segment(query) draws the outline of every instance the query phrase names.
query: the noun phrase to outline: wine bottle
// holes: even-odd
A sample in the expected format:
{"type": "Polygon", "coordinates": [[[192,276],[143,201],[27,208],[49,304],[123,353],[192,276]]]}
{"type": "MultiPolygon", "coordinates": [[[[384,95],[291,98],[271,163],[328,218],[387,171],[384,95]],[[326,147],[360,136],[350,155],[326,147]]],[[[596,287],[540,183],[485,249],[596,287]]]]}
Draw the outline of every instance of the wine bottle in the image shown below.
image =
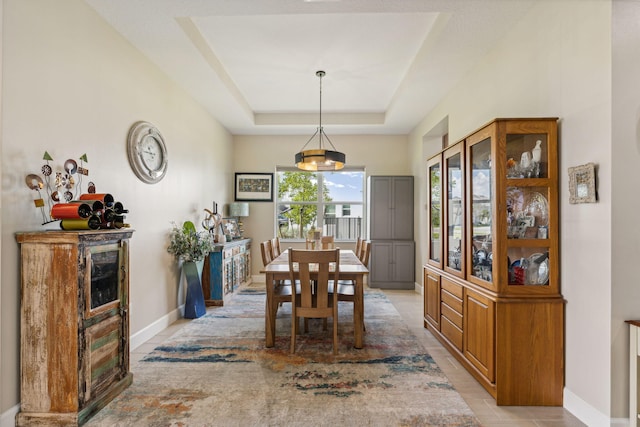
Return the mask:
{"type": "Polygon", "coordinates": [[[103,222],[109,223],[113,221],[117,216],[117,215],[113,208],[107,208],[106,210],[105,208],[102,216],[103,218],[103,222]]]}
{"type": "Polygon", "coordinates": [[[124,207],[122,203],[120,202],[115,202],[113,205],[113,210],[114,210],[116,214],[120,215],[124,213],[128,213],[129,211],[124,209],[124,207]]]}

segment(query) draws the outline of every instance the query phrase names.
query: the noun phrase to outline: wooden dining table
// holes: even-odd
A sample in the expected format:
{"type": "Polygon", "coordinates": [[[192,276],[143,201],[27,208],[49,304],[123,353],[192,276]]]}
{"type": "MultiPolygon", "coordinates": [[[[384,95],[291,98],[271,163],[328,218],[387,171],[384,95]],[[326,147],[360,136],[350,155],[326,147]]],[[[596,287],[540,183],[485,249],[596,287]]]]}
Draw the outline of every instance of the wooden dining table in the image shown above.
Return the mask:
{"type": "MultiPolygon", "coordinates": [[[[359,349],[363,347],[364,311],[364,302],[363,298],[364,286],[364,276],[369,273],[367,267],[363,265],[352,250],[342,250],[341,248],[340,253],[339,280],[353,280],[355,284],[354,295],[354,312],[353,316],[354,324],[354,347],[359,349]]],[[[275,339],[275,325],[278,303],[274,301],[274,292],[276,287],[280,281],[290,279],[289,272],[288,250],[287,249],[260,271],[266,275],[266,287],[265,328],[266,347],[273,347],[275,339]]],[[[313,280],[313,271],[311,274],[313,280]]]]}

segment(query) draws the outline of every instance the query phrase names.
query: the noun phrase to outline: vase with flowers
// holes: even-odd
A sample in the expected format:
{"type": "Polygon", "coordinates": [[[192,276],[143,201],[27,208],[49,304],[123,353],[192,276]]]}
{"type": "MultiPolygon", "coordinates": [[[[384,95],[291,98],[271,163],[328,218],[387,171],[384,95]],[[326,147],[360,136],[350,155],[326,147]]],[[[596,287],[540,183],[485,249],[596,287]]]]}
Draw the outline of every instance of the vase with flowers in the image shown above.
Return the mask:
{"type": "Polygon", "coordinates": [[[170,235],[170,241],[167,251],[175,256],[177,261],[182,263],[182,270],[185,276],[187,283],[187,289],[185,302],[184,317],[192,319],[200,317],[205,314],[206,310],[197,262],[203,261],[212,249],[213,243],[210,233],[205,231],[198,232],[192,221],[185,221],[181,228],[174,223],[170,235]]]}

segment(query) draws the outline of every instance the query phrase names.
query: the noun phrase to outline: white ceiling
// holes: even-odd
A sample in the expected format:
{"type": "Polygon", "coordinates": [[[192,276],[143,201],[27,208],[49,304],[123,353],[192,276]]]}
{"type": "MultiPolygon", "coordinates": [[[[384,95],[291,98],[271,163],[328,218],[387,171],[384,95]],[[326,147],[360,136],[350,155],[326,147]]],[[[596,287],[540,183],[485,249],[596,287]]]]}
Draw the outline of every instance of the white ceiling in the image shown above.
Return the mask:
{"type": "Polygon", "coordinates": [[[547,0],[91,0],[85,0],[118,31],[196,99],[233,134],[312,134],[319,123],[319,80],[315,71],[324,70],[327,74],[322,80],[322,122],[328,134],[407,134],[423,118],[472,66],[535,2],[547,0]]]}

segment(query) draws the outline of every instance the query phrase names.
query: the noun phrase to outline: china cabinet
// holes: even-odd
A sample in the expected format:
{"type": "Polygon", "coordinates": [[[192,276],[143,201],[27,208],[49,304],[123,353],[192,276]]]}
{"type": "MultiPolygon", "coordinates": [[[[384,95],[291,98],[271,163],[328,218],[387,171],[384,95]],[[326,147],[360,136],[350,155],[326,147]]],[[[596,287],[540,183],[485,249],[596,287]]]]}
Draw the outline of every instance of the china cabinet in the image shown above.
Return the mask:
{"type": "Polygon", "coordinates": [[[251,239],[239,239],[231,242],[216,244],[205,260],[203,271],[202,284],[205,301],[205,306],[220,306],[224,305],[224,300],[236,290],[241,285],[249,282],[251,278],[251,239]]]}
{"type": "Polygon", "coordinates": [[[429,213],[428,254],[424,269],[424,324],[492,395],[499,405],[562,405],[564,304],[559,285],[557,140],[557,118],[538,118],[533,119],[496,119],[429,159],[427,163],[429,213]]]}
{"type": "Polygon", "coordinates": [[[16,233],[16,239],[20,245],[21,286],[21,408],[16,417],[16,425],[81,425],[133,382],[129,368],[129,242],[132,230],[103,230],[98,231],[49,231],[16,233]]]}

